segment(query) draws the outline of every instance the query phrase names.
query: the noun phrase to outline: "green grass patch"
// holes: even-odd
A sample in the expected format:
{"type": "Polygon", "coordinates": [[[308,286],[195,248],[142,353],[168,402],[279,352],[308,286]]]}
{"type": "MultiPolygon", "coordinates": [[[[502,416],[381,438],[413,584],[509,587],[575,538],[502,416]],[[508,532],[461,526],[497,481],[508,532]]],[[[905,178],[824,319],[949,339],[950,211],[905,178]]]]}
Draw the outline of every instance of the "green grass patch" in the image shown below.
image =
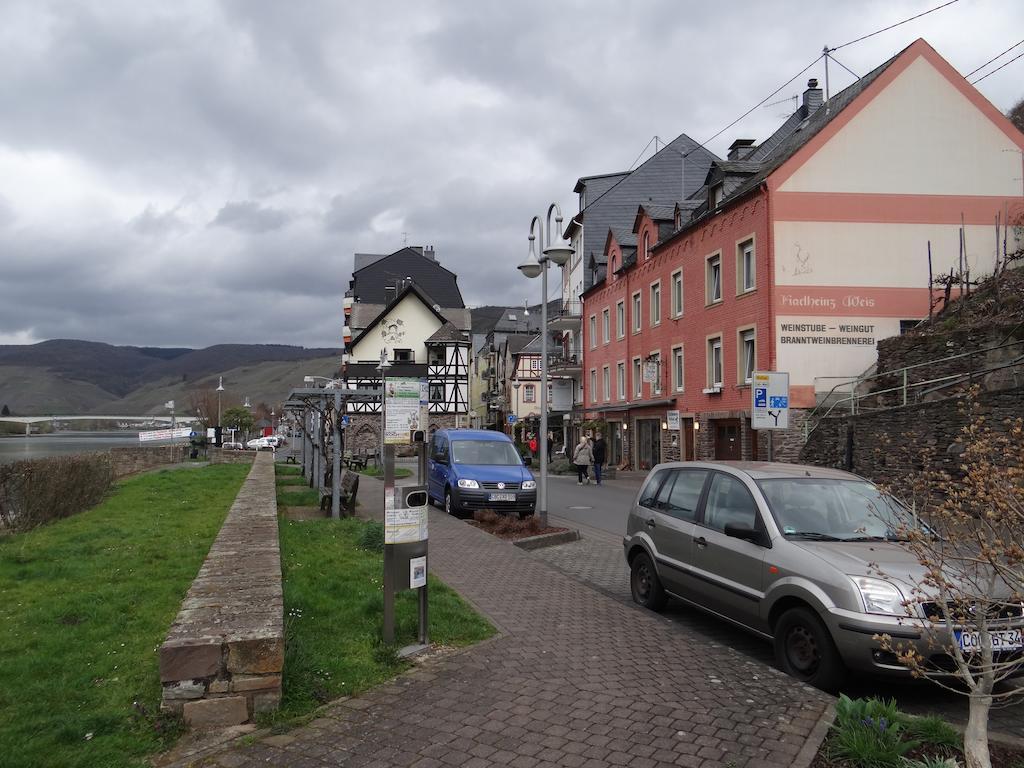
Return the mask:
{"type": "Polygon", "coordinates": [[[304,478],[300,476],[286,476],[284,477],[280,477],[276,479],[276,483],[277,487],[300,487],[308,484],[304,478]]]}
{"type": "Polygon", "coordinates": [[[159,716],[160,687],[157,650],[250,468],[242,465],[216,465],[198,469],[162,471],[126,480],[98,507],[25,534],[0,536],[0,717],[0,761],[6,766],[64,766],[80,768],[146,765],[145,756],[166,747],[177,732],[177,722],[159,716]]]}
{"type": "MultiPolygon", "coordinates": [[[[383,479],[384,475],[383,468],[377,467],[368,467],[357,471],[361,474],[371,477],[383,479]]],[[[401,479],[409,477],[414,473],[407,468],[401,467],[395,467],[395,479],[401,479]]]]}
{"type": "MultiPolygon", "coordinates": [[[[292,522],[281,519],[280,532],[286,627],[286,656],[282,709],[263,718],[264,724],[280,724],[306,715],[318,706],[337,697],[358,693],[391,678],[407,664],[397,659],[394,649],[380,644],[383,604],[382,580],[383,560],[373,532],[374,524],[353,519],[292,522]]],[[[478,642],[492,635],[495,630],[453,591],[431,576],[429,580],[430,641],[455,647],[478,642]]],[[[400,593],[396,601],[396,646],[414,643],[417,631],[417,599],[414,591],[400,593]]]]}
{"type": "Polygon", "coordinates": [[[278,486],[276,494],[278,507],[319,506],[320,502],[320,496],[318,490],[305,487],[300,490],[293,490],[294,486],[278,486]]]}
{"type": "Polygon", "coordinates": [[[282,463],[280,462],[275,464],[275,473],[278,478],[286,476],[301,476],[302,472],[301,465],[282,463]]]}

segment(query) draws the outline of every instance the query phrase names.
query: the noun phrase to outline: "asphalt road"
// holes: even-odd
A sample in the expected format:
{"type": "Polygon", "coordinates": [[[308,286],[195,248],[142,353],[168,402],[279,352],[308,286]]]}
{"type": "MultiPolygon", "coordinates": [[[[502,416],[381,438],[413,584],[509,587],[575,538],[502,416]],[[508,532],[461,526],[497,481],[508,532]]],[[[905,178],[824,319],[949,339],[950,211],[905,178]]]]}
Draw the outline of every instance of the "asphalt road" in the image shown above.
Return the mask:
{"type": "Polygon", "coordinates": [[[628,512],[642,481],[635,478],[607,480],[599,486],[594,484],[578,486],[575,476],[564,476],[548,475],[548,512],[550,517],[557,517],[562,524],[572,524],[598,530],[620,538],[624,534],[628,512]]]}

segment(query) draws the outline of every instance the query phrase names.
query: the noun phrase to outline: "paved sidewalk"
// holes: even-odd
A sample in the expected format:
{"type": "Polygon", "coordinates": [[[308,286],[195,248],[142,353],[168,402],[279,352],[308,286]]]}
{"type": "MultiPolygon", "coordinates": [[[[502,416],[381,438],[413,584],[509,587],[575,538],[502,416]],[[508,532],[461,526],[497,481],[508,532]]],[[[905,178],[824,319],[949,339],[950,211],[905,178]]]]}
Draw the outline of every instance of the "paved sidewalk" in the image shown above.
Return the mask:
{"type": "MultiPolygon", "coordinates": [[[[462,766],[509,765],[519,768],[629,766],[791,766],[830,701],[828,697],[724,646],[705,644],[697,634],[596,591],[513,546],[432,509],[430,520],[430,570],[487,614],[502,632],[501,637],[436,661],[364,695],[334,703],[311,725],[208,758],[199,765],[232,768],[248,765],[306,766],[462,766]]],[[[378,508],[379,482],[367,482],[360,487],[363,509],[378,508]]]]}

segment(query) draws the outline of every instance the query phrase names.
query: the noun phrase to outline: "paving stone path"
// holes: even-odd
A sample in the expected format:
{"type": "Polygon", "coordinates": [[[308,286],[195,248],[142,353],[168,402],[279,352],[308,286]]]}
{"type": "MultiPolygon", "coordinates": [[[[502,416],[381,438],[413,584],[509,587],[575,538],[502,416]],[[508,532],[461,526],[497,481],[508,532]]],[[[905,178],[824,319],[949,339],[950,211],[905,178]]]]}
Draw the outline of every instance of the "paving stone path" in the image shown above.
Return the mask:
{"type": "MultiPolygon", "coordinates": [[[[531,555],[432,509],[430,520],[430,569],[484,612],[502,630],[499,638],[439,659],[361,696],[334,703],[313,723],[281,736],[274,736],[206,758],[198,765],[225,768],[254,765],[297,766],[468,766],[507,765],[522,768],[629,766],[643,768],[662,766],[805,766],[814,750],[803,748],[831,699],[740,653],[602,593],[531,555]]],[[[361,500],[367,509],[377,508],[368,482],[361,500]]]]}

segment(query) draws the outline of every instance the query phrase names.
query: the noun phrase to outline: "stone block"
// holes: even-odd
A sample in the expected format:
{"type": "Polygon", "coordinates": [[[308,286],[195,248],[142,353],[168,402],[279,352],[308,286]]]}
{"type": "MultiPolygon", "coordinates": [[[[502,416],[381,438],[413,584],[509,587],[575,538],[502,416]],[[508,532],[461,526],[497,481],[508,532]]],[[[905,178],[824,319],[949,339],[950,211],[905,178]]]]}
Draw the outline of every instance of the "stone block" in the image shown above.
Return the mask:
{"type": "Polygon", "coordinates": [[[244,692],[268,689],[280,689],[282,684],[282,679],[280,675],[234,675],[231,681],[231,690],[235,692],[244,692]]]}
{"type": "Polygon", "coordinates": [[[213,680],[208,687],[208,692],[212,694],[223,694],[228,692],[230,688],[230,682],[227,680],[213,680]]]}
{"type": "Polygon", "coordinates": [[[255,693],[252,697],[254,714],[273,711],[279,708],[282,693],[279,689],[275,691],[268,691],[255,693]]]}
{"type": "Polygon", "coordinates": [[[183,708],[183,715],[186,725],[196,729],[212,729],[243,724],[249,719],[248,705],[245,697],[239,696],[221,697],[187,702],[183,708]]]}
{"type": "Polygon", "coordinates": [[[162,682],[189,680],[214,676],[218,673],[221,663],[221,648],[219,644],[177,645],[164,644],[160,649],[160,678],[162,682]]]}
{"type": "Polygon", "coordinates": [[[255,674],[278,673],[283,670],[284,656],[284,648],[283,637],[239,641],[230,643],[228,647],[228,670],[233,674],[255,674]]]}
{"type": "Polygon", "coordinates": [[[167,701],[178,700],[188,700],[201,698],[205,692],[205,686],[201,680],[184,680],[163,685],[162,698],[167,701]]]}

